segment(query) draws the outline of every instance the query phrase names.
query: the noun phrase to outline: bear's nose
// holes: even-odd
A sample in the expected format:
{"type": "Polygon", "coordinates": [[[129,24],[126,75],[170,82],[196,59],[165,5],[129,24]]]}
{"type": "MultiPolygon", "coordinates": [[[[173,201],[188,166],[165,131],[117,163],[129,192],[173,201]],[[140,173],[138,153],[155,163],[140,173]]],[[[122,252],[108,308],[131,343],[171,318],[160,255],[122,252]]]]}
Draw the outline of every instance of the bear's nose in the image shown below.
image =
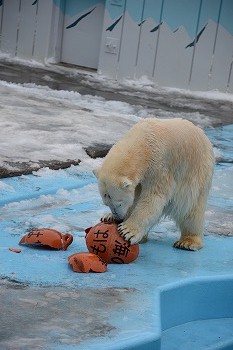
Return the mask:
{"type": "Polygon", "coordinates": [[[123,217],[122,219],[118,213],[117,213],[115,209],[111,209],[113,216],[114,214],[114,219],[118,222],[119,222],[123,221],[123,217]]]}

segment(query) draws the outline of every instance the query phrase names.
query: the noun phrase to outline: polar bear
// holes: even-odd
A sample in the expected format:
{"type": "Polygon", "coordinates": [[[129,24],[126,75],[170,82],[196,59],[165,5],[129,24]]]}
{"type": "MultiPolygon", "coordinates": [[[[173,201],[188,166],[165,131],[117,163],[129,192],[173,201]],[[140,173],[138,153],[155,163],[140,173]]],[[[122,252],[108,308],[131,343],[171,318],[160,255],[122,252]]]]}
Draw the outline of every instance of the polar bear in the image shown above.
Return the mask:
{"type": "Polygon", "coordinates": [[[171,119],[163,119],[149,118],[140,121],[131,128],[120,141],[113,146],[107,155],[102,165],[93,172],[98,178],[99,191],[105,205],[111,209],[111,213],[103,216],[100,220],[105,222],[118,221],[118,232],[133,245],[147,236],[149,230],[164,216],[169,216],[174,220],[181,233],[180,239],[174,243],[174,247],[189,250],[199,250],[202,246],[202,242],[205,207],[212,180],[214,165],[214,156],[212,146],[202,130],[190,122],[179,118],[171,119]]]}

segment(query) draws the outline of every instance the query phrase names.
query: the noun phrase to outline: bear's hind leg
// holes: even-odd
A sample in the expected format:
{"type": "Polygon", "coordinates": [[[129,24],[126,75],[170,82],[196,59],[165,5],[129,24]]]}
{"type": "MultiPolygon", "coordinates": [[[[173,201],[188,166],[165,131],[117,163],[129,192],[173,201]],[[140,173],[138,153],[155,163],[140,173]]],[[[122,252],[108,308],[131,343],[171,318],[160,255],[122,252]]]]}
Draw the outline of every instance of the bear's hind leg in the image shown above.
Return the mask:
{"type": "Polygon", "coordinates": [[[207,199],[207,195],[203,196],[200,196],[197,203],[186,216],[182,219],[177,220],[177,224],[180,228],[181,232],[181,236],[179,240],[174,243],[174,247],[182,249],[195,251],[202,248],[204,221],[205,208],[207,199]]]}
{"type": "Polygon", "coordinates": [[[202,235],[193,234],[188,231],[183,231],[181,234],[181,236],[180,240],[176,241],[173,246],[176,248],[187,250],[195,251],[201,249],[203,245],[202,242],[202,235]]]}
{"type": "Polygon", "coordinates": [[[139,242],[141,244],[147,243],[148,241],[148,237],[149,233],[145,234],[139,242]]]}

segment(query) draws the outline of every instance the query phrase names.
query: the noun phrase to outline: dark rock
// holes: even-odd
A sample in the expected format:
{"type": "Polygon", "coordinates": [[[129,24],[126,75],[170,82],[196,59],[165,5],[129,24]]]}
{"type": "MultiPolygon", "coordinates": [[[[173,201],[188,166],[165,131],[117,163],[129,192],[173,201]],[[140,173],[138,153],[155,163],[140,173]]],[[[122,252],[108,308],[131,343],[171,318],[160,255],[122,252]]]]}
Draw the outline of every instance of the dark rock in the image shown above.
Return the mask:
{"type": "Polygon", "coordinates": [[[80,161],[81,160],[71,160],[69,159],[64,161],[56,160],[50,160],[48,161],[42,160],[35,162],[31,161],[27,162],[8,162],[5,167],[0,167],[0,178],[5,178],[9,177],[25,175],[30,174],[34,171],[37,171],[42,168],[47,167],[52,170],[56,170],[69,168],[72,165],[79,165],[80,161]]]}
{"type": "Polygon", "coordinates": [[[89,156],[94,159],[98,158],[102,158],[106,156],[110,149],[111,149],[112,145],[104,144],[96,144],[89,146],[85,148],[84,149],[88,155],[89,156]]]}
{"type": "Polygon", "coordinates": [[[233,163],[233,159],[231,159],[223,157],[216,157],[216,162],[217,164],[226,163],[233,163]]]}

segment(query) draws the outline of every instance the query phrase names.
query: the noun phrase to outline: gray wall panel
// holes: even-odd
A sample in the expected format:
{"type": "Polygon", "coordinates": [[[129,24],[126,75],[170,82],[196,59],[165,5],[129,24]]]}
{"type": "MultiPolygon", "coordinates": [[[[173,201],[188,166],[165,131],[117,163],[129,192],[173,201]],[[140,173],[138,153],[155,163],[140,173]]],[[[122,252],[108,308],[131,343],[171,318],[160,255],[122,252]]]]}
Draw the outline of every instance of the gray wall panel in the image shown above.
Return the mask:
{"type": "Polygon", "coordinates": [[[195,44],[195,50],[193,60],[193,64],[191,68],[191,76],[189,88],[194,90],[203,89],[208,89],[210,75],[211,64],[213,57],[214,50],[217,32],[218,27],[219,15],[221,7],[221,0],[203,0],[201,4],[201,10],[198,25],[197,34],[198,32],[197,38],[195,44]]]}
{"type": "Polygon", "coordinates": [[[122,31],[122,38],[120,46],[119,61],[118,73],[117,77],[120,78],[122,77],[127,78],[134,78],[136,70],[136,64],[138,52],[140,37],[141,28],[139,24],[141,23],[142,19],[143,12],[143,8],[144,0],[126,0],[126,3],[124,19],[122,31]]]}
{"type": "Polygon", "coordinates": [[[147,77],[159,85],[198,90],[218,89],[222,91],[232,91],[233,79],[232,75],[233,43],[233,0],[82,0],[0,0],[0,48],[2,52],[27,59],[32,59],[41,62],[51,59],[55,62],[60,60],[78,65],[97,68],[99,72],[116,79],[147,77]]]}
{"type": "Polygon", "coordinates": [[[120,44],[121,42],[123,24],[124,20],[125,0],[119,1],[117,5],[111,1],[107,1],[104,17],[102,35],[101,45],[100,49],[99,66],[99,72],[107,75],[111,77],[116,78],[118,69],[120,44]]]}
{"type": "Polygon", "coordinates": [[[154,80],[158,85],[176,87],[183,88],[187,88],[188,86],[190,70],[191,63],[193,51],[193,47],[190,48],[186,48],[187,44],[191,41],[185,29],[181,26],[174,34],[170,29],[164,22],[160,28],[159,42],[154,75],[154,80]]]}
{"type": "Polygon", "coordinates": [[[34,47],[34,51],[33,58],[37,60],[42,62],[48,58],[49,47],[51,39],[51,29],[53,13],[54,5],[53,7],[53,2],[50,0],[39,0],[38,3],[38,11],[37,16],[36,29],[35,27],[36,33],[34,47]]]}
{"type": "Polygon", "coordinates": [[[0,49],[1,47],[1,43],[2,29],[2,22],[3,10],[2,12],[3,7],[3,3],[1,3],[0,8],[0,49]]]}
{"type": "Polygon", "coordinates": [[[192,61],[194,46],[190,45],[195,38],[197,30],[197,25],[200,7],[200,0],[194,2],[179,0],[175,1],[169,0],[164,0],[162,16],[162,24],[159,29],[159,39],[154,76],[155,82],[161,85],[187,88],[189,83],[190,70],[192,61]]]}
{"type": "Polygon", "coordinates": [[[232,61],[231,65],[230,74],[229,81],[228,92],[233,93],[233,58],[232,56],[232,61]]]}
{"type": "Polygon", "coordinates": [[[38,2],[34,5],[32,5],[32,1],[30,0],[21,0],[20,16],[19,29],[17,47],[17,56],[24,58],[32,57],[33,50],[35,37],[36,17],[38,2]]]}
{"type": "Polygon", "coordinates": [[[19,18],[19,14],[21,2],[21,0],[15,0],[13,1],[4,1],[2,9],[3,13],[2,24],[1,45],[1,49],[2,51],[12,55],[15,56],[17,48],[17,38],[18,34],[19,18]]]}
{"type": "Polygon", "coordinates": [[[217,32],[215,49],[213,56],[213,63],[211,69],[210,76],[210,80],[209,89],[218,89],[226,92],[231,66],[233,53],[233,0],[222,0],[222,5],[219,20],[219,24],[217,32]],[[231,23],[232,27],[229,27],[229,23],[231,23]],[[228,32],[230,28],[231,32],[228,32]]]}
{"type": "Polygon", "coordinates": [[[104,3],[100,1],[80,12],[75,12],[71,16],[73,4],[71,4],[77,0],[70,0],[66,2],[66,13],[64,22],[63,39],[61,60],[65,62],[91,68],[98,68],[99,55],[104,13],[104,3]]]}
{"type": "Polygon", "coordinates": [[[140,77],[145,75],[149,78],[153,78],[154,67],[158,41],[158,30],[161,19],[162,4],[162,0],[155,1],[153,0],[145,0],[142,17],[140,39],[137,59],[136,66],[136,77],[140,77]]]}

